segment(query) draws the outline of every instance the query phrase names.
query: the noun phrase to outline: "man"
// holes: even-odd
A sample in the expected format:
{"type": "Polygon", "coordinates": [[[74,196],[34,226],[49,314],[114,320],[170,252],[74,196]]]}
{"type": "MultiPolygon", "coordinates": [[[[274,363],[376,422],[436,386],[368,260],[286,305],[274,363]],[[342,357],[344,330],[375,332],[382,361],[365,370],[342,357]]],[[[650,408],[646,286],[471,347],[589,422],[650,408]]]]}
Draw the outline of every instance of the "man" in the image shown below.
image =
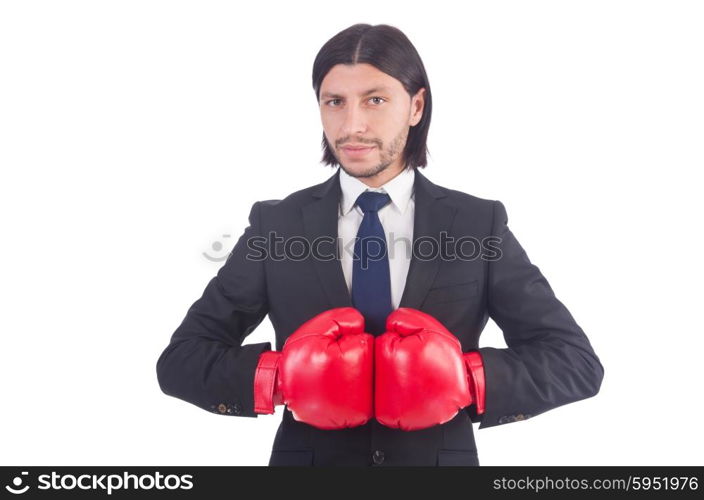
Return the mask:
{"type": "Polygon", "coordinates": [[[392,26],[357,24],[339,33],[322,47],[314,62],[313,81],[323,126],[324,163],[341,167],[326,181],[277,200],[254,202],[245,230],[227,260],[190,309],[157,362],[157,375],[163,392],[222,415],[255,417],[273,413],[276,405],[286,405],[272,448],[269,465],[479,465],[471,422],[480,422],[479,429],[519,421],[599,393],[604,371],[586,336],[509,230],[505,205],[433,184],[418,169],[426,166],[426,144],[432,105],[429,82],[419,55],[404,34],[392,26]],[[489,316],[501,327],[508,348],[477,347],[479,338],[489,316]],[[269,343],[241,344],[268,314],[276,333],[276,351],[269,343]]]}

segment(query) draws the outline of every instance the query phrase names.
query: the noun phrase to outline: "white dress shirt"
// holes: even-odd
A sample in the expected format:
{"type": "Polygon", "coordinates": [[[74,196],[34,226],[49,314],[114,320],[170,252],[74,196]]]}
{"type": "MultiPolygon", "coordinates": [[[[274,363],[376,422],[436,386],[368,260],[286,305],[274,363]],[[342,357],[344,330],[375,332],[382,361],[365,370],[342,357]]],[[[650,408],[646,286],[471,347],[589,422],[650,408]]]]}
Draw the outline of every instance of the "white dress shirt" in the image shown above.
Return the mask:
{"type": "Polygon", "coordinates": [[[391,301],[394,309],[399,307],[405,285],[412,254],[414,215],[415,208],[413,186],[414,186],[415,170],[404,170],[379,188],[371,188],[356,178],[351,176],[339,167],[340,171],[339,179],[342,193],[340,204],[338,222],[338,243],[344,277],[351,295],[353,266],[354,244],[364,213],[355,203],[359,195],[365,191],[388,193],[392,201],[378,211],[378,215],[386,237],[390,275],[391,301]]]}

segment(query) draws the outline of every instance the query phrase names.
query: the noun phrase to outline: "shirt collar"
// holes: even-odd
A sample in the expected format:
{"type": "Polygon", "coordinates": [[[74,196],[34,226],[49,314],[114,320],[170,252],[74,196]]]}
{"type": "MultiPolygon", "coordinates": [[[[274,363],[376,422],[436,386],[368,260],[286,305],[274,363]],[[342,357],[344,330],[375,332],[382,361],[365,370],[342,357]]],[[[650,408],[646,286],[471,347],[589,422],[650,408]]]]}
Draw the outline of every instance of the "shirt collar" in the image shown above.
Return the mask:
{"type": "Polygon", "coordinates": [[[371,188],[358,179],[349,175],[340,167],[338,167],[340,171],[339,180],[342,193],[341,201],[340,205],[341,215],[346,215],[353,208],[358,197],[363,191],[385,192],[390,196],[392,204],[398,209],[401,214],[405,213],[409,201],[413,194],[413,190],[415,174],[415,169],[404,169],[393,178],[378,188],[371,188]]]}

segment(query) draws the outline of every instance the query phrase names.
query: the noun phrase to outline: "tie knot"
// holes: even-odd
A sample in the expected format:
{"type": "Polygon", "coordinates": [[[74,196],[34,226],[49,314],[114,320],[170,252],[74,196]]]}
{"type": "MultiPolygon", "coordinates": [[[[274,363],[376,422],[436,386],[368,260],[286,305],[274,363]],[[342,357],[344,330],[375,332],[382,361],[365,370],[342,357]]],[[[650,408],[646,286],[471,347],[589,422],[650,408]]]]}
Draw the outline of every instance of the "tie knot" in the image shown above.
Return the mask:
{"type": "Polygon", "coordinates": [[[390,196],[385,193],[369,191],[365,191],[358,196],[356,203],[364,213],[378,211],[391,201],[390,196]]]}

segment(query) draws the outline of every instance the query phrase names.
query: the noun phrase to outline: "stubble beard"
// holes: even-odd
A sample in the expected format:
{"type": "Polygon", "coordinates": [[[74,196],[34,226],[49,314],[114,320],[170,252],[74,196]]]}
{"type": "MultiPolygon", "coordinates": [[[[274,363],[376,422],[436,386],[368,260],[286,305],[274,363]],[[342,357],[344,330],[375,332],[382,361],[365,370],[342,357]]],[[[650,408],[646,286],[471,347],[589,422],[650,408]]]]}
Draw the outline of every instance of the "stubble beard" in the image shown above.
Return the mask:
{"type": "Polygon", "coordinates": [[[341,168],[349,175],[356,178],[367,178],[376,176],[388,168],[402,151],[406,144],[408,134],[408,130],[402,130],[392,141],[387,149],[383,149],[379,146],[380,156],[380,162],[376,165],[362,172],[358,173],[353,172],[346,168],[337,155],[336,156],[341,168]]]}

